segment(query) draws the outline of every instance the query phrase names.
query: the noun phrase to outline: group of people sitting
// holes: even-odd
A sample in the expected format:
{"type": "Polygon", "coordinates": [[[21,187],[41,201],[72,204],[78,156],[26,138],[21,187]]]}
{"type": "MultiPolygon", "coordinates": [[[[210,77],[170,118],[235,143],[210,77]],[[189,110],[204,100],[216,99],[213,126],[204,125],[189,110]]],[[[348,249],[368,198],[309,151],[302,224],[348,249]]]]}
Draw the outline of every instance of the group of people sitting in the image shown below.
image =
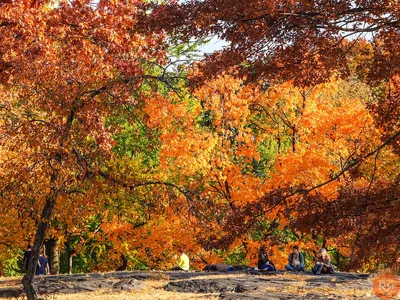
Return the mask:
{"type": "MultiPolygon", "coordinates": [[[[329,256],[325,248],[321,248],[316,258],[316,262],[312,270],[314,274],[318,275],[322,273],[334,273],[334,268],[332,264],[329,256]]],[[[288,263],[285,267],[286,270],[296,272],[305,272],[305,259],[303,254],[299,250],[299,246],[294,246],[291,252],[288,257],[288,263]]],[[[272,271],[276,271],[275,265],[269,258],[265,247],[261,247],[259,253],[258,262],[257,267],[253,270],[272,271]]],[[[206,266],[202,271],[212,271],[223,272],[227,271],[248,270],[253,268],[246,266],[231,266],[224,264],[212,264],[206,266]]],[[[189,260],[185,254],[185,261],[187,258],[187,271],[189,264],[189,260]]],[[[180,270],[184,270],[181,267],[180,270]]]]}
{"type": "MultiPolygon", "coordinates": [[[[332,266],[330,258],[325,248],[320,248],[316,258],[316,262],[312,270],[313,273],[318,275],[322,273],[334,273],[334,267],[332,266]]],[[[305,271],[305,262],[304,255],[299,250],[299,246],[294,246],[288,258],[288,263],[284,268],[289,271],[300,272],[305,271]]],[[[265,247],[261,247],[259,253],[259,258],[256,270],[276,271],[275,265],[269,258],[265,247]]],[[[41,275],[50,274],[49,265],[44,253],[44,248],[41,249],[36,269],[36,275],[41,275]]],[[[179,257],[176,255],[174,256],[177,259],[176,266],[170,270],[189,270],[189,257],[184,253],[183,249],[178,249],[179,257]]],[[[206,271],[228,271],[243,270],[243,266],[231,266],[224,264],[214,264],[212,265],[208,265],[203,269],[206,271]]],[[[29,245],[24,255],[25,265],[26,269],[27,269],[32,251],[32,246],[29,245]]]]}
{"type": "MultiPolygon", "coordinates": [[[[314,274],[318,275],[322,273],[334,273],[334,268],[332,264],[329,256],[325,248],[320,248],[318,254],[316,258],[316,262],[312,270],[314,274]]],[[[289,271],[300,272],[305,271],[305,261],[304,256],[299,250],[299,246],[294,246],[288,258],[288,263],[284,268],[289,271]]],[[[269,258],[265,248],[261,247],[260,249],[257,270],[275,271],[276,269],[273,263],[269,258]]]]}

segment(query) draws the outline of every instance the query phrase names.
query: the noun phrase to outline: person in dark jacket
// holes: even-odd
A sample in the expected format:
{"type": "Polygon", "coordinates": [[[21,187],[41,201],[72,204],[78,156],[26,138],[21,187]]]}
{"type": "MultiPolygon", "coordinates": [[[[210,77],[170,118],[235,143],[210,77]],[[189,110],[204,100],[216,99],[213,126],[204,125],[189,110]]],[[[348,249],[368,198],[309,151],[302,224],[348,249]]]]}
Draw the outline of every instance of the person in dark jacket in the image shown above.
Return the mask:
{"type": "Polygon", "coordinates": [[[32,245],[28,244],[28,246],[24,253],[24,259],[25,271],[27,271],[30,260],[30,259],[32,252],[32,245]]]}
{"type": "Polygon", "coordinates": [[[260,250],[259,254],[258,267],[259,270],[274,271],[276,271],[276,269],[272,261],[270,261],[267,253],[265,247],[261,247],[260,250]]]}
{"type": "Polygon", "coordinates": [[[299,251],[299,247],[294,245],[292,253],[289,256],[288,260],[288,264],[284,267],[287,269],[285,270],[298,272],[305,271],[304,267],[304,263],[305,263],[303,254],[299,251]]]}
{"type": "Polygon", "coordinates": [[[50,274],[49,265],[47,258],[45,257],[44,250],[42,249],[39,256],[35,275],[48,275],[50,274]]]}

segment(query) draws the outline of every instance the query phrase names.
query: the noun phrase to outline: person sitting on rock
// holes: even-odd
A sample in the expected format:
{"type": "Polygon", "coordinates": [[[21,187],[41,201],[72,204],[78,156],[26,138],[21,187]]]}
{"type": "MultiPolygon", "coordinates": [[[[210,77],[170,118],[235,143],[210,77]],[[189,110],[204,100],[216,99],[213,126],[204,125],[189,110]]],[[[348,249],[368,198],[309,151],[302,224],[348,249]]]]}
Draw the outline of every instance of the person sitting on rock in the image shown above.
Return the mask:
{"type": "MultiPolygon", "coordinates": [[[[185,271],[189,270],[189,260],[188,256],[184,253],[183,249],[180,248],[178,251],[179,255],[180,255],[178,260],[177,261],[177,265],[171,270],[185,270],[185,271]]],[[[178,258],[175,254],[175,258],[177,259],[178,258]]]]}
{"type": "Polygon", "coordinates": [[[272,261],[269,260],[268,255],[266,251],[265,247],[261,247],[260,250],[259,255],[258,266],[258,270],[275,271],[276,271],[276,269],[272,261]]]}
{"type": "Polygon", "coordinates": [[[333,273],[334,271],[333,267],[331,264],[331,260],[325,248],[320,248],[319,250],[319,254],[318,254],[316,259],[316,263],[312,270],[313,273],[317,275],[321,274],[322,273],[333,273]]]}
{"type": "Polygon", "coordinates": [[[302,253],[300,252],[299,251],[299,247],[297,246],[293,246],[293,250],[288,259],[288,264],[284,267],[287,269],[285,270],[298,272],[305,271],[304,266],[304,257],[302,253]]]}

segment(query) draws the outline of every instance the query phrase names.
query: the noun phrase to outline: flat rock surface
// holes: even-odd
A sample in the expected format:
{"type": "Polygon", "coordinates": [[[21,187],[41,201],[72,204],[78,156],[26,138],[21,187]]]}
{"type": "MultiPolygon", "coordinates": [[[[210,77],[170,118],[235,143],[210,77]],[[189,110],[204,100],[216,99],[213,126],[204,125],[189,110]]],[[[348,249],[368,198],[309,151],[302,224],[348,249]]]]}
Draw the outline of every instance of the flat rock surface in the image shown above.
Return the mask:
{"type": "MultiPolygon", "coordinates": [[[[214,297],[213,299],[302,299],[380,299],[374,295],[372,287],[373,275],[346,273],[325,274],[317,276],[307,272],[303,273],[294,273],[282,271],[270,272],[243,271],[223,272],[201,272],[191,271],[187,272],[169,271],[134,271],[126,272],[96,273],[35,277],[35,286],[39,294],[50,295],[89,293],[101,290],[116,293],[123,291],[135,293],[145,293],[151,285],[157,283],[157,290],[161,289],[179,299],[178,295],[205,295],[214,297]]],[[[0,297],[21,297],[23,293],[22,287],[17,280],[13,286],[9,286],[0,280],[0,297]]]]}

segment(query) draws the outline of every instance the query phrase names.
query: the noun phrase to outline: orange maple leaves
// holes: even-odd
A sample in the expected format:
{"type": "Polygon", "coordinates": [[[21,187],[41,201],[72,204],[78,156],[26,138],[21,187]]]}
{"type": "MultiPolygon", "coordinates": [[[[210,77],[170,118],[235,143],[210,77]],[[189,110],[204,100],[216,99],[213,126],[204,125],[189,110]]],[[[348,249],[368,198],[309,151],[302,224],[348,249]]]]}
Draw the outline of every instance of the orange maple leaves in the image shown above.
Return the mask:
{"type": "MultiPolygon", "coordinates": [[[[304,202],[302,191],[318,197],[327,203],[336,201],[341,189],[348,184],[348,175],[345,170],[356,160],[377,148],[381,144],[380,133],[368,108],[363,90],[359,95],[346,92],[361,83],[347,82],[333,78],[330,82],[310,88],[294,87],[291,82],[273,86],[265,92],[255,85],[246,85],[240,80],[225,75],[207,83],[193,92],[193,97],[170,102],[162,98],[163,105],[148,104],[147,113],[153,112],[159,117],[150,121],[152,126],[160,126],[163,148],[161,156],[167,177],[171,174],[181,174],[180,183],[195,191],[201,191],[196,205],[200,210],[209,209],[212,215],[210,227],[220,227],[222,236],[216,237],[210,235],[210,239],[230,239],[231,234],[226,228],[244,228],[259,216],[271,221],[278,219],[280,230],[292,226],[292,222],[297,217],[314,211],[297,211],[296,206],[304,202]],[[290,189],[292,194],[282,194],[279,202],[269,209],[262,195],[283,188],[290,189]],[[250,164],[265,159],[265,144],[269,145],[269,163],[263,174],[257,174],[250,164]],[[253,216],[246,215],[247,206],[265,205],[259,212],[266,211],[263,215],[252,209],[253,216]],[[234,224],[240,218],[231,218],[233,214],[242,214],[242,224],[234,224]]],[[[361,167],[366,176],[353,181],[360,188],[367,184],[373,162],[372,158],[364,161],[361,167]]],[[[248,231],[246,230],[234,237],[231,245],[241,245],[248,231]]],[[[272,242],[275,252],[290,248],[290,243],[285,246],[272,242]]],[[[390,149],[381,153],[383,161],[390,158],[390,149]]],[[[384,170],[377,169],[374,176],[384,176],[384,170]]],[[[332,240],[332,245],[343,245],[350,242],[352,238],[350,234],[346,243],[337,244],[332,240]]],[[[251,246],[248,250],[250,262],[252,255],[251,246]]]]}

